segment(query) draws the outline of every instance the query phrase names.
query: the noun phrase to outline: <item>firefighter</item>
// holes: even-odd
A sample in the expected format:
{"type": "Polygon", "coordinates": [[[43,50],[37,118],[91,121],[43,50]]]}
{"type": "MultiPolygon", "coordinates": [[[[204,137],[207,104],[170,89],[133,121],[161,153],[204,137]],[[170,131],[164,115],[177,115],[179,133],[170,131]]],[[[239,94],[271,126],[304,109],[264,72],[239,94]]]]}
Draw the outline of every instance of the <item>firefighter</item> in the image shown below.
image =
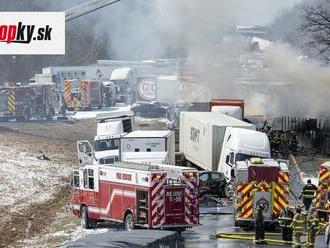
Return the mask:
{"type": "Polygon", "coordinates": [[[63,104],[61,106],[61,113],[63,117],[66,117],[66,108],[67,110],[66,104],[64,101],[63,104]]]}
{"type": "Polygon", "coordinates": [[[73,101],[74,112],[76,113],[78,109],[80,104],[78,99],[75,95],[73,101]]]}
{"type": "Polygon", "coordinates": [[[310,179],[308,179],[307,182],[307,184],[303,187],[301,197],[302,195],[304,205],[306,210],[307,211],[308,211],[316,194],[317,188],[314,184],[312,184],[310,179]]]}
{"type": "Polygon", "coordinates": [[[296,210],[296,214],[295,214],[292,222],[290,226],[292,228],[293,232],[293,240],[292,247],[298,248],[302,247],[301,239],[301,235],[302,237],[304,231],[304,227],[305,219],[303,214],[302,213],[301,208],[299,205],[296,210]]]}
{"type": "Polygon", "coordinates": [[[290,209],[289,205],[286,205],[286,206],[281,212],[279,219],[281,228],[282,228],[282,239],[285,241],[292,241],[292,229],[290,226],[292,222],[294,216],[294,212],[290,209]]]}
{"type": "Polygon", "coordinates": [[[307,221],[308,219],[307,225],[308,223],[307,232],[307,247],[314,248],[316,235],[319,229],[319,220],[317,212],[315,207],[311,207],[309,211],[307,221]]]}
{"type": "Polygon", "coordinates": [[[264,238],[265,240],[264,222],[264,218],[263,213],[264,207],[261,205],[260,204],[257,208],[257,210],[255,222],[255,244],[263,244],[265,243],[264,238]]]}

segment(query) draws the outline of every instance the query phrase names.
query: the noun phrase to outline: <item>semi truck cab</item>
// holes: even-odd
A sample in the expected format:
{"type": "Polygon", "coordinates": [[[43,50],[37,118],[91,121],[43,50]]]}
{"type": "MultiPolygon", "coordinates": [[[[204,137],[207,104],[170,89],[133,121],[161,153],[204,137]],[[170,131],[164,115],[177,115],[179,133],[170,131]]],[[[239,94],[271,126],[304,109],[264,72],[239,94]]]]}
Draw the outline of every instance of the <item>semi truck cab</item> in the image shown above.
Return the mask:
{"type": "Polygon", "coordinates": [[[271,156],[269,139],[265,133],[247,129],[239,128],[227,127],[222,148],[218,167],[218,171],[223,173],[228,180],[232,180],[235,175],[233,167],[239,161],[245,161],[253,157],[270,158],[271,156]]]}
{"type": "Polygon", "coordinates": [[[77,142],[78,161],[80,166],[95,164],[112,164],[119,161],[119,157],[120,141],[121,137],[134,130],[135,130],[135,118],[133,112],[129,111],[121,111],[123,112],[106,113],[98,114],[96,117],[98,122],[97,127],[97,134],[94,139],[94,148],[88,140],[82,140],[77,142]]]}

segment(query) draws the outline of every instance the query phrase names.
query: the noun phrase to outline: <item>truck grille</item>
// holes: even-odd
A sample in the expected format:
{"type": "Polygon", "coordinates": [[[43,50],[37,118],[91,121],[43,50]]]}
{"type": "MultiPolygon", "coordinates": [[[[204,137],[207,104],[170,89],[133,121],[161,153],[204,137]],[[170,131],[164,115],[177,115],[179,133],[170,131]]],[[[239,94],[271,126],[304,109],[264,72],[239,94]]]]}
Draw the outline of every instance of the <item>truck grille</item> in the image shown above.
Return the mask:
{"type": "Polygon", "coordinates": [[[117,162],[119,161],[119,157],[117,156],[113,156],[115,157],[110,157],[102,158],[99,160],[100,164],[114,164],[112,163],[117,162]]]}

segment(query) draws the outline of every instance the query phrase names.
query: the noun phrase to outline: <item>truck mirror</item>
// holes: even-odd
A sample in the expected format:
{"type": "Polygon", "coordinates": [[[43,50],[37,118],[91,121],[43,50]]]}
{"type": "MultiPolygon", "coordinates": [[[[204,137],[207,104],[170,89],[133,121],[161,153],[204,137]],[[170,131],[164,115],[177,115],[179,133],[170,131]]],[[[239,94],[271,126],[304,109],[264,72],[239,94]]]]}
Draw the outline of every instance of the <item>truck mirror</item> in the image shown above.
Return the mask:
{"type": "Polygon", "coordinates": [[[226,157],[226,163],[229,164],[229,160],[230,158],[228,154],[226,157]]]}
{"type": "Polygon", "coordinates": [[[231,169],[231,177],[234,178],[235,178],[235,173],[234,169],[231,169]]]}

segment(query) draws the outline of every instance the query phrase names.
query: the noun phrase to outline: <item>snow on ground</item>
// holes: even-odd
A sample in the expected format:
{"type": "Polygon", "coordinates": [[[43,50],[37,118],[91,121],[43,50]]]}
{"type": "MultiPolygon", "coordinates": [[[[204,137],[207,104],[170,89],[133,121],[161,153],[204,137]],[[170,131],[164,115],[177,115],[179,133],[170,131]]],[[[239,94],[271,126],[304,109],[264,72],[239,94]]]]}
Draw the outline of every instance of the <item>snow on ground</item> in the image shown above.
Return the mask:
{"type": "Polygon", "coordinates": [[[109,109],[98,110],[88,111],[77,111],[76,113],[72,112],[68,112],[68,116],[74,119],[80,120],[85,119],[89,119],[96,118],[96,115],[100,113],[110,112],[111,113],[123,111],[129,111],[131,110],[131,106],[129,104],[128,106],[120,107],[112,107],[109,109]]]}
{"type": "Polygon", "coordinates": [[[65,247],[68,242],[70,243],[75,241],[81,238],[85,237],[89,235],[103,233],[111,232],[114,230],[112,229],[104,228],[88,229],[84,229],[80,225],[73,227],[71,225],[71,229],[65,230],[60,230],[53,233],[48,233],[44,235],[40,236],[37,236],[30,239],[26,239],[19,242],[22,247],[29,247],[48,248],[50,245],[53,246],[52,241],[56,243],[57,243],[56,247],[65,247]],[[61,242],[61,245],[57,244],[61,242]]]}
{"type": "Polygon", "coordinates": [[[36,154],[30,154],[26,152],[22,152],[11,147],[0,145],[0,178],[1,182],[0,187],[0,209],[3,208],[10,209],[10,212],[16,212],[32,203],[37,203],[46,201],[55,193],[61,183],[60,181],[63,176],[69,175],[71,171],[67,165],[61,164],[54,161],[39,160],[36,156],[36,154]]]}

